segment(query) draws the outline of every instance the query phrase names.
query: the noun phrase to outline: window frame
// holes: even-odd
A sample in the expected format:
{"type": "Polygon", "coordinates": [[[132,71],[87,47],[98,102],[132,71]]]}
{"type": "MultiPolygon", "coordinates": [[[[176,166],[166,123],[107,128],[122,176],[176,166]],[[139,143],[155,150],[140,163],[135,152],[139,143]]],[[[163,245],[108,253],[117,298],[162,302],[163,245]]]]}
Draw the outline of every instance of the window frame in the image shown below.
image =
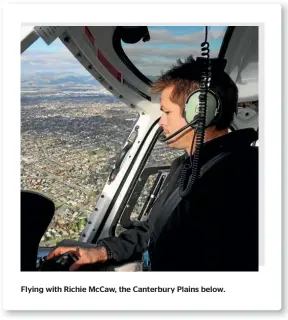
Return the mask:
{"type": "MultiPolygon", "coordinates": [[[[159,137],[163,132],[162,127],[159,127],[156,132],[151,142],[149,147],[146,152],[134,177],[126,193],[111,224],[110,224],[108,232],[109,236],[116,236],[116,230],[118,223],[124,228],[126,227],[122,225],[123,221],[127,226],[129,228],[133,226],[133,223],[137,220],[132,220],[130,219],[133,209],[130,212],[129,218],[125,209],[127,205],[133,196],[133,194],[139,183],[139,179],[145,170],[145,166],[157,142],[159,137]]],[[[154,165],[159,168],[159,172],[160,171],[168,170],[167,174],[163,183],[165,184],[165,181],[170,171],[170,167],[164,166],[154,165]]],[[[158,118],[151,127],[148,133],[156,126],[157,126],[160,118],[158,118]]],[[[96,239],[96,236],[93,240],[93,243],[96,239]]],[[[147,169],[151,168],[150,164],[147,169]]],[[[110,212],[109,208],[106,212],[110,212]]],[[[146,187],[144,183],[143,188],[146,187]]],[[[115,199],[118,197],[115,195],[115,199]]],[[[136,155],[135,159],[138,157],[136,155]]],[[[152,187],[153,190],[154,183],[152,187]]],[[[121,186],[118,188],[121,189],[121,186]]],[[[110,204],[113,205],[113,202],[110,204]]],[[[137,200],[135,204],[137,204],[137,200]]]]}
{"type": "MultiPolygon", "coordinates": [[[[122,215],[129,200],[138,182],[138,180],[142,173],[144,169],[150,155],[159,137],[163,131],[163,130],[160,126],[156,132],[151,142],[149,147],[141,161],[140,165],[136,172],[123,200],[112,222],[109,227],[109,236],[115,236],[115,233],[118,222],[121,224],[122,215]]],[[[118,196],[118,192],[120,191],[122,186],[120,186],[117,193],[111,203],[109,208],[112,208],[118,196]]],[[[157,126],[160,118],[158,118],[153,124],[147,133],[148,136],[150,132],[155,126],[157,126]]],[[[99,237],[100,233],[94,236],[93,242],[99,237]]],[[[126,181],[126,178],[130,171],[129,169],[125,177],[122,182],[126,181]]],[[[110,210],[108,208],[107,212],[109,215],[110,210]]],[[[103,227],[98,229],[102,230],[105,223],[104,221],[103,227]]],[[[130,167],[130,168],[133,166],[133,162],[130,167]]],[[[133,158],[136,159],[137,155],[133,158]]],[[[145,137],[143,144],[146,139],[145,137]]]]}
{"type": "MultiPolygon", "coordinates": [[[[132,62],[125,53],[121,44],[121,27],[117,26],[114,31],[112,42],[114,50],[121,60],[133,74],[134,74],[142,81],[146,84],[150,86],[151,86],[152,82],[152,81],[143,74],[132,62]]],[[[223,37],[223,40],[220,47],[218,55],[218,58],[224,58],[225,55],[231,38],[235,28],[235,26],[227,26],[223,37]]]]}
{"type": "Polygon", "coordinates": [[[120,37],[121,31],[121,27],[117,26],[114,31],[112,42],[113,47],[116,53],[124,64],[125,64],[130,71],[134,74],[142,81],[149,86],[151,86],[152,82],[152,81],[143,74],[131,61],[125,53],[121,44],[121,35],[120,37]]]}

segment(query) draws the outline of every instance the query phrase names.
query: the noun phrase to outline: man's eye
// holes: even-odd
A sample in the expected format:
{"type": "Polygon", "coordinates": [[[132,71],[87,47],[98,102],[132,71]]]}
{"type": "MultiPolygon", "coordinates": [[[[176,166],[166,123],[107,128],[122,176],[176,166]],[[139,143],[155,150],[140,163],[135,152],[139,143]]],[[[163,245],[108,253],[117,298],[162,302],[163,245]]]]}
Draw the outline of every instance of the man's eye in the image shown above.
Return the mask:
{"type": "Polygon", "coordinates": [[[170,112],[168,111],[166,112],[164,113],[166,114],[170,114],[170,112]]]}

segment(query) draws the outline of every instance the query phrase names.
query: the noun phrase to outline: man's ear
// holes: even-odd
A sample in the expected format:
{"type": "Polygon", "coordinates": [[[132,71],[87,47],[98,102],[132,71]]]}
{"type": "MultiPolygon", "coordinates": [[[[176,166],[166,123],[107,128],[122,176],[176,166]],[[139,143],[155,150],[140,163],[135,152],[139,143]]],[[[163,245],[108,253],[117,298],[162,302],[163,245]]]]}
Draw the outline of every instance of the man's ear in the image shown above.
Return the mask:
{"type": "MultiPolygon", "coordinates": [[[[188,124],[185,118],[185,114],[184,111],[181,112],[181,117],[183,119],[183,125],[186,125],[188,124]]],[[[183,109],[184,110],[184,109],[183,109]]]]}

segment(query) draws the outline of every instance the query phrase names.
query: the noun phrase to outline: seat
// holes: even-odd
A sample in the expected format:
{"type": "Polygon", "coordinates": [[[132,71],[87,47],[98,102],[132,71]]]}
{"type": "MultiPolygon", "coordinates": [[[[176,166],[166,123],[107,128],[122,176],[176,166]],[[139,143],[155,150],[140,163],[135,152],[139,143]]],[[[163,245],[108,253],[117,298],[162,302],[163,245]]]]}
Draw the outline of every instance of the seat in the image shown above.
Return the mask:
{"type": "Polygon", "coordinates": [[[21,271],[36,271],[37,254],[40,241],[45,232],[49,225],[55,212],[55,206],[53,202],[48,198],[36,192],[22,190],[21,193],[21,271]]]}

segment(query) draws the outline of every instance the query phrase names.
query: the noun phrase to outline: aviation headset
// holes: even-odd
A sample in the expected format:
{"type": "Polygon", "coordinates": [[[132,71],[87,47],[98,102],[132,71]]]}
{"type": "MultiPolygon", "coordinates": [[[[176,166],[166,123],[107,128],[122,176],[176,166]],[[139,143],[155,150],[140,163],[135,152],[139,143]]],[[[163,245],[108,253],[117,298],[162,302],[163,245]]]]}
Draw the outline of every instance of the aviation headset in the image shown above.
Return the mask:
{"type": "MultiPolygon", "coordinates": [[[[162,134],[159,139],[162,142],[166,142],[180,133],[190,126],[196,129],[199,118],[199,98],[201,91],[200,87],[199,89],[193,91],[187,96],[183,112],[183,115],[188,125],[186,125],[171,135],[166,137],[162,134]]],[[[207,100],[206,117],[205,128],[212,124],[216,124],[221,117],[222,113],[222,103],[219,95],[214,91],[210,87],[210,80],[208,77],[207,86],[208,84],[207,93],[207,100]]],[[[212,74],[218,74],[224,72],[227,61],[226,59],[214,58],[210,59],[212,66],[212,74]]],[[[204,61],[202,57],[197,57],[196,61],[201,69],[203,70],[203,67],[201,68],[201,64],[204,61]]]]}
{"type": "MultiPolygon", "coordinates": [[[[222,104],[219,95],[209,88],[208,87],[207,94],[207,106],[206,117],[205,128],[212,124],[217,122],[221,117],[222,109],[222,104]]],[[[190,125],[195,128],[196,125],[199,118],[199,96],[201,92],[199,88],[188,95],[185,103],[184,112],[184,117],[186,121],[190,125]]]]}
{"type": "MultiPolygon", "coordinates": [[[[222,112],[222,103],[219,95],[214,91],[210,88],[210,84],[212,75],[219,74],[223,73],[226,65],[227,61],[226,59],[216,58],[210,58],[211,64],[211,73],[209,78],[208,76],[207,87],[207,101],[206,118],[205,127],[207,128],[209,125],[214,124],[221,118],[222,112]]],[[[191,127],[195,127],[199,118],[199,113],[198,115],[199,107],[199,97],[201,92],[200,88],[195,90],[189,94],[186,100],[184,108],[184,117],[188,124],[189,122],[191,127]]],[[[203,64],[206,58],[201,57],[197,57],[196,62],[200,68],[200,70],[204,70],[203,64]]]]}

